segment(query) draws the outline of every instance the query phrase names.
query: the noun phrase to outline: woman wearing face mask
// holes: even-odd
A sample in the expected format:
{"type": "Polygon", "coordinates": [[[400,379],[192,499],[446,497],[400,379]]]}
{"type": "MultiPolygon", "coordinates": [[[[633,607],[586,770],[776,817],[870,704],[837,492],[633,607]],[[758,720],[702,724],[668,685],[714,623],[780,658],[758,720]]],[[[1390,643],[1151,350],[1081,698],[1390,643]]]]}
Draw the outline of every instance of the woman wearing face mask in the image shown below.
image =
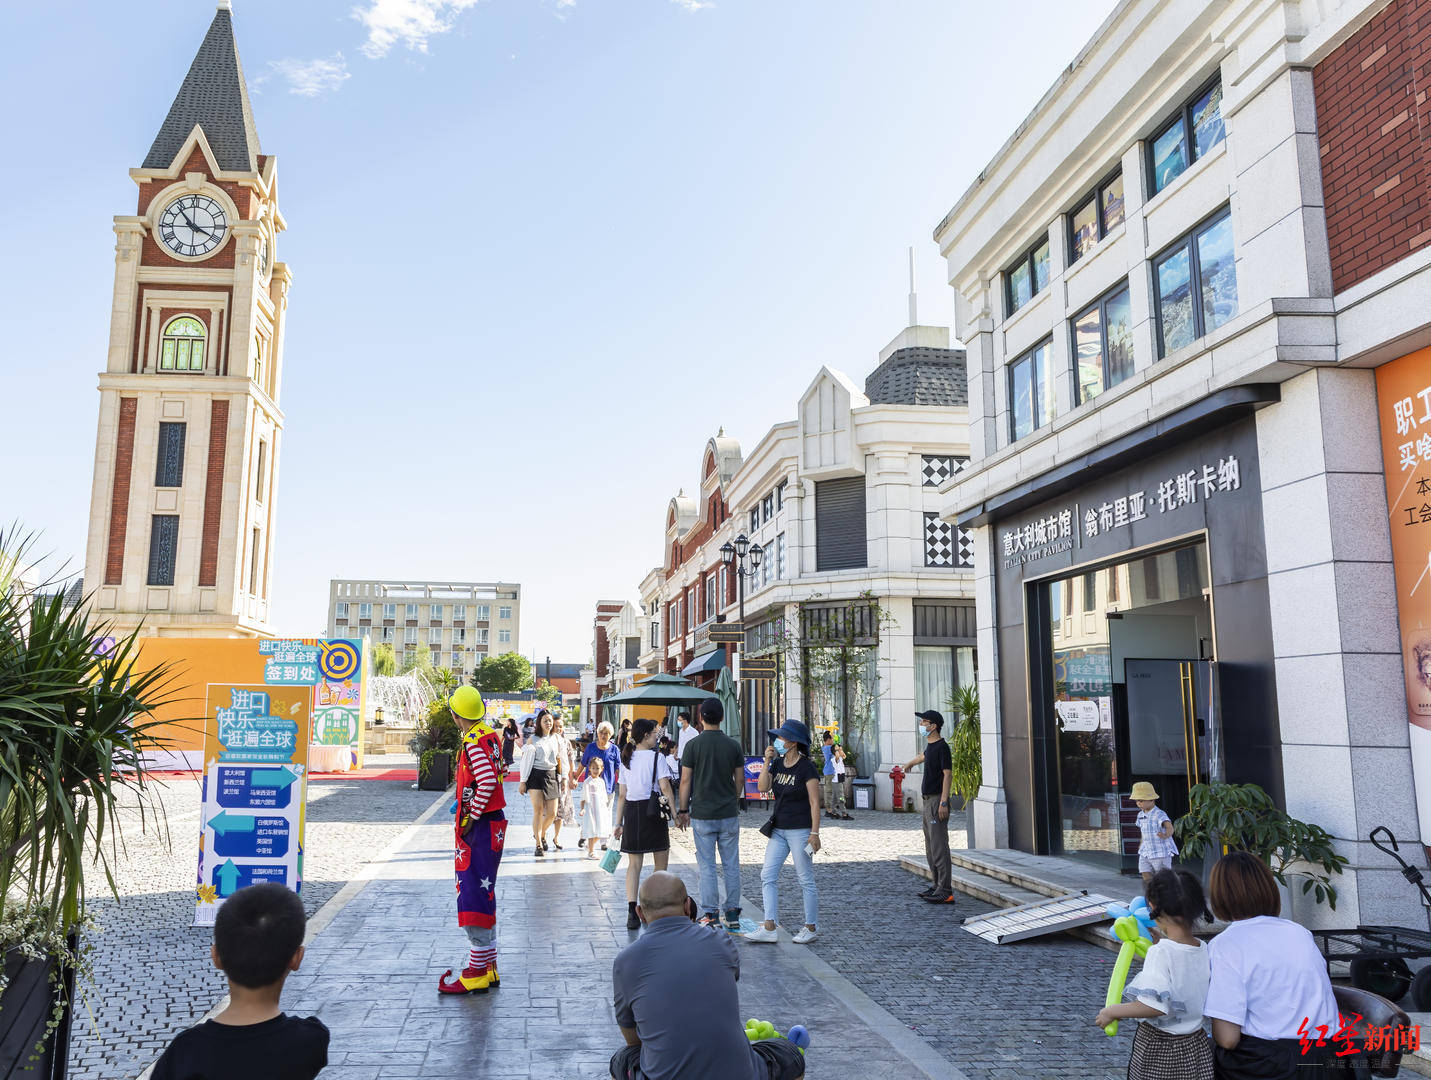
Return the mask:
{"type": "Polygon", "coordinates": [[[820,850],[820,771],[809,759],[810,734],[805,723],[789,719],[778,729],[769,731],[773,743],[766,751],[758,782],[760,792],[774,791],[774,809],[770,820],[762,830],[769,836],[762,874],[762,885],[765,920],[763,926],[744,935],[748,941],[771,943],[777,942],[778,874],[787,856],[792,859],[803,896],[805,924],[791,939],[797,944],[806,944],[817,939],[818,898],[814,877],[812,855],[820,850]]]}

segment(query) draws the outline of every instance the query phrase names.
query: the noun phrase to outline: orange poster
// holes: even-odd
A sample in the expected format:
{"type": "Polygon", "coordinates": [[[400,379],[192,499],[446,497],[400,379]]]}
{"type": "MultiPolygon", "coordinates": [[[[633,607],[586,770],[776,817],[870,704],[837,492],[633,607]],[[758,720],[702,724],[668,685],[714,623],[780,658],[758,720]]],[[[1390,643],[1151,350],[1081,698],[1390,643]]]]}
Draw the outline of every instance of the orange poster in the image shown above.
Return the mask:
{"type": "Polygon", "coordinates": [[[1423,349],[1379,367],[1376,372],[1377,396],[1391,544],[1393,558],[1413,768],[1422,837],[1431,836],[1431,349],[1423,349]]]}

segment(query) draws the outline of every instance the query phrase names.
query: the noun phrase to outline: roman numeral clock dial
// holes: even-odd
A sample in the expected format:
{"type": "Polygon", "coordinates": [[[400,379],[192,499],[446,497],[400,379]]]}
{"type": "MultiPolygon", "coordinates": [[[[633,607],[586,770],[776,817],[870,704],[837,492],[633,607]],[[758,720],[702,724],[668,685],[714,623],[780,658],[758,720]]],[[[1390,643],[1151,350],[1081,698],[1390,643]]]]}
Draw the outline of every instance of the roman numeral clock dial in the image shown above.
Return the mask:
{"type": "Polygon", "coordinates": [[[165,206],[158,223],[158,236],[163,245],[177,255],[188,257],[204,256],[216,249],[224,240],[228,225],[223,207],[211,197],[200,195],[185,195],[165,206]]]}

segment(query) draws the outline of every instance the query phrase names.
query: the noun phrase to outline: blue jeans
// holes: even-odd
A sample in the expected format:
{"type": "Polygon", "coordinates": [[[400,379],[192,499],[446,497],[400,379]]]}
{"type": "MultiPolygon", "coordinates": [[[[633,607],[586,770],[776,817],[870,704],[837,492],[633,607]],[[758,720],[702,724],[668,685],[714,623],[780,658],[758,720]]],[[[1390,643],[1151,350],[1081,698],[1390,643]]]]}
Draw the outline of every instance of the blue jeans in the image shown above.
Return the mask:
{"type": "Polygon", "coordinates": [[[778,922],[778,897],[777,882],[780,869],[788,855],[792,857],[797,878],[803,894],[805,923],[811,926],[817,926],[818,900],[811,856],[804,851],[810,836],[811,829],[775,829],[769,839],[762,872],[762,884],[764,916],[767,921],[778,922]]]}
{"type": "Polygon", "coordinates": [[[700,882],[699,887],[702,912],[719,912],[716,856],[718,848],[724,879],[726,912],[740,912],[739,818],[732,817],[720,819],[691,819],[691,825],[696,851],[700,882]]]}

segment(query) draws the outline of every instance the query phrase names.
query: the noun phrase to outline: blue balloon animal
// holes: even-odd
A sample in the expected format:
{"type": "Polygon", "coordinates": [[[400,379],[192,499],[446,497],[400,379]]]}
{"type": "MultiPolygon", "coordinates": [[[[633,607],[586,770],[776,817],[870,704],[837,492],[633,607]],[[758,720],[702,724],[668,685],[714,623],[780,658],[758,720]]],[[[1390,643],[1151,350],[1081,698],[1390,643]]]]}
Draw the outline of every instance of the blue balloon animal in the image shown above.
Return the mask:
{"type": "MultiPolygon", "coordinates": [[[[1150,913],[1146,900],[1143,896],[1136,896],[1128,905],[1110,904],[1106,910],[1107,917],[1116,921],[1121,918],[1130,916],[1136,920],[1141,936],[1151,941],[1155,922],[1150,913]]],[[[1115,940],[1121,940],[1113,927],[1109,927],[1108,934],[1115,940]]]]}

